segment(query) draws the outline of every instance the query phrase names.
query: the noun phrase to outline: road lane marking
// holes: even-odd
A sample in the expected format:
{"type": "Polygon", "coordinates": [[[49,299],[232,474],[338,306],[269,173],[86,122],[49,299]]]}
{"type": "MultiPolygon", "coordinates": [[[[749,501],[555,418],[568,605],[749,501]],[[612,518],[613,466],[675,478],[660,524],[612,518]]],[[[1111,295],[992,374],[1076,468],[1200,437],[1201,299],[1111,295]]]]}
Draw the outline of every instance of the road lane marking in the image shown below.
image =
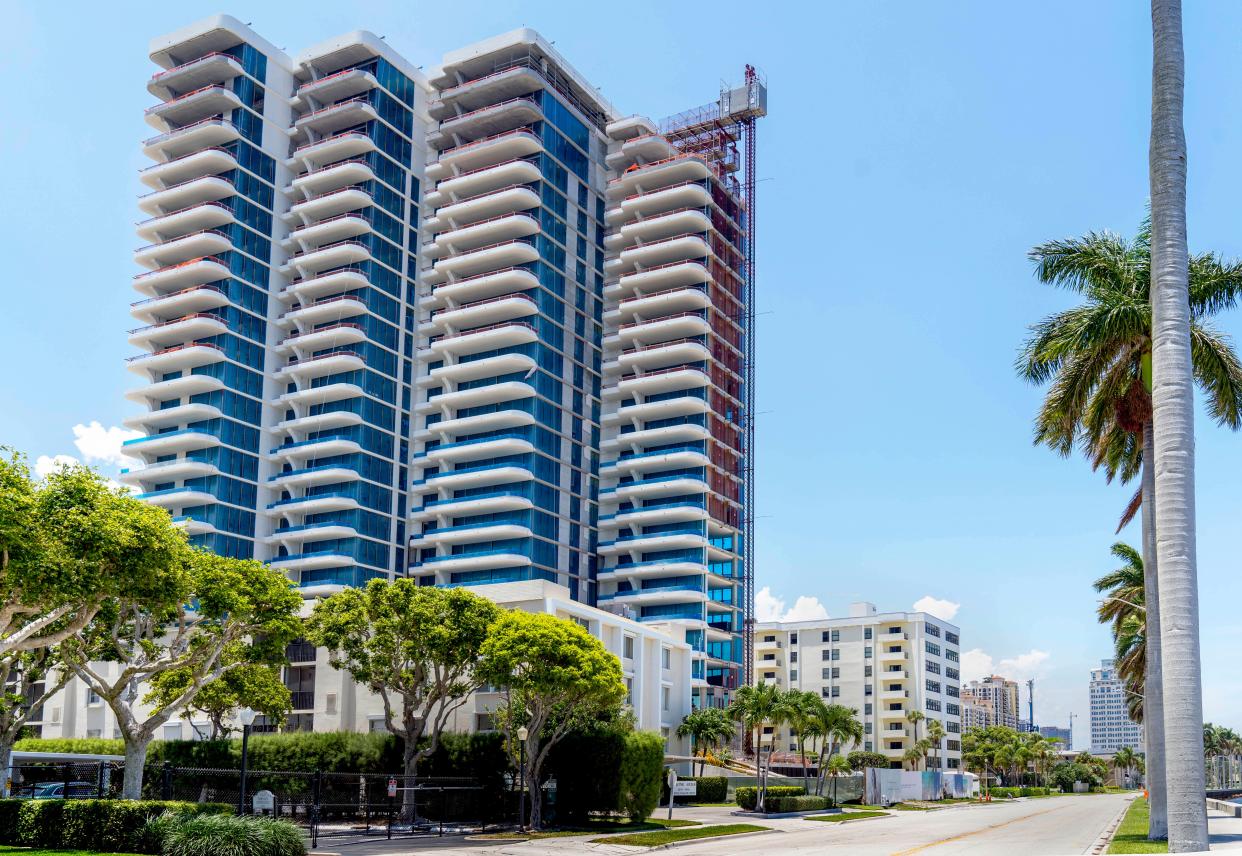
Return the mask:
{"type": "Polygon", "coordinates": [[[933,842],[891,854],[891,856],[909,856],[935,847],[954,842],[998,829],[1057,810],[1058,809],[1054,807],[1010,820],[946,838],[933,842]]]}

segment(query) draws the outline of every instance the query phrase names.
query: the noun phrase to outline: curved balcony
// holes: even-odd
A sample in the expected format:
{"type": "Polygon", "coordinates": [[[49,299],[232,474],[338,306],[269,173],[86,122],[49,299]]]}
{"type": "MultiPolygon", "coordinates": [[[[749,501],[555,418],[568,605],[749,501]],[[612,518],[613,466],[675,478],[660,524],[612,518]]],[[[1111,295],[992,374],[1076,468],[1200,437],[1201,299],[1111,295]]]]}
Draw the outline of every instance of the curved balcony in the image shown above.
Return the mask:
{"type": "Polygon", "coordinates": [[[291,334],[277,345],[278,352],[287,353],[299,348],[305,351],[315,351],[330,347],[339,347],[366,341],[367,335],[363,328],[355,323],[343,322],[319,328],[291,334]]]}
{"type": "Polygon", "coordinates": [[[147,139],[143,144],[143,153],[152,160],[169,161],[205,149],[216,147],[241,138],[240,130],[230,121],[218,118],[209,118],[147,139]]]}
{"type": "Polygon", "coordinates": [[[439,412],[449,412],[465,407],[501,403],[532,397],[536,394],[534,388],[528,384],[520,381],[507,381],[479,387],[442,393],[427,401],[419,403],[415,409],[416,413],[439,412]]]}
{"type": "Polygon", "coordinates": [[[200,366],[225,360],[224,352],[217,346],[205,343],[191,342],[186,344],[174,346],[150,353],[127,358],[127,368],[131,371],[161,373],[180,370],[184,371],[200,366]]]}
{"type": "MultiPolygon", "coordinates": [[[[297,571],[344,567],[352,567],[357,564],[351,556],[328,552],[309,552],[274,558],[267,562],[271,567],[287,571],[297,571]]],[[[336,586],[323,587],[335,591],[341,588],[336,586]]]]}
{"type": "Polygon", "coordinates": [[[712,357],[710,350],[705,343],[692,338],[688,338],[645,345],[638,345],[621,351],[616,360],[609,360],[604,366],[606,374],[617,370],[651,371],[653,375],[658,370],[683,364],[708,360],[712,357]]]}
{"type": "Polygon", "coordinates": [[[446,275],[466,277],[492,270],[517,266],[538,260],[539,255],[535,247],[523,241],[509,241],[437,260],[430,274],[438,279],[446,275]]]}
{"type": "Polygon", "coordinates": [[[526,322],[513,321],[451,334],[446,334],[432,338],[429,348],[432,353],[464,355],[500,348],[514,346],[536,341],[538,337],[534,327],[526,322]]]}
{"type": "Polygon", "coordinates": [[[428,181],[435,181],[459,172],[474,170],[484,166],[530,155],[541,151],[543,147],[541,140],[529,127],[523,127],[464,143],[460,145],[442,150],[436,160],[426,166],[425,174],[428,181]]]}
{"type": "Polygon", "coordinates": [[[126,392],[125,396],[128,400],[138,403],[156,404],[175,397],[179,398],[224,388],[224,382],[217,378],[200,374],[188,374],[180,377],[148,384],[126,392]]]}
{"type": "Polygon", "coordinates": [[[313,325],[357,316],[368,311],[365,303],[360,299],[352,295],[342,295],[317,300],[287,311],[277,319],[277,323],[283,326],[294,324],[304,324],[313,325]]]}
{"type": "Polygon", "coordinates": [[[149,268],[157,269],[197,260],[201,258],[215,255],[232,249],[231,240],[223,233],[208,229],[175,238],[165,242],[151,244],[137,249],[134,253],[134,261],[149,268]]]}
{"type": "Polygon", "coordinates": [[[378,86],[378,81],[372,73],[362,69],[352,68],[336,72],[301,84],[295,91],[293,100],[296,106],[306,103],[311,99],[324,103],[335,102],[358,95],[378,86]]]}
{"type": "Polygon", "coordinates": [[[272,515],[298,514],[300,515],[351,510],[361,506],[355,498],[349,496],[330,494],[317,494],[280,500],[267,505],[267,514],[272,515]]]}
{"type": "Polygon", "coordinates": [[[358,533],[355,528],[347,525],[332,523],[307,524],[287,526],[278,528],[264,540],[269,544],[287,544],[292,545],[329,539],[357,537],[358,533]]]}
{"type": "MultiPolygon", "coordinates": [[[[689,468],[709,465],[710,459],[704,452],[691,448],[673,450],[625,454],[611,461],[606,461],[601,464],[601,473],[641,473],[679,468],[689,468]]],[[[611,450],[626,448],[624,440],[614,440],[610,446],[611,450]]]]}
{"type": "Polygon", "coordinates": [[[218,503],[217,499],[212,493],[182,486],[135,494],[133,498],[164,508],[180,508],[188,506],[196,506],[218,503]]]}
{"type": "Polygon", "coordinates": [[[169,130],[194,123],[208,117],[224,114],[243,106],[241,99],[232,90],[217,84],[210,84],[178,96],[146,109],[144,116],[146,123],[159,130],[169,130]]]}
{"type": "MultiPolygon", "coordinates": [[[[453,108],[470,109],[482,104],[493,103],[522,95],[527,95],[545,85],[545,80],[540,73],[529,65],[522,64],[501,69],[470,80],[458,83],[444,78],[445,84],[435,81],[440,87],[440,97],[430,105],[429,109],[433,117],[438,119],[453,115],[453,108]]],[[[528,63],[529,59],[518,62],[528,63]]]]}
{"type": "Polygon", "coordinates": [[[374,232],[370,222],[357,211],[334,216],[324,220],[297,227],[282,242],[282,246],[287,249],[302,249],[306,251],[313,247],[334,244],[374,232]]]}
{"type": "Polygon", "coordinates": [[[636,589],[597,596],[600,603],[615,603],[638,606],[659,605],[668,605],[682,603],[707,603],[709,599],[707,593],[693,584],[679,584],[681,585],[636,589]]]}
{"type": "Polygon", "coordinates": [[[314,274],[296,279],[280,291],[279,295],[282,299],[315,300],[344,291],[350,291],[366,287],[370,282],[359,268],[345,267],[314,274]]]}
{"type": "Polygon", "coordinates": [[[474,328],[493,325],[502,322],[538,314],[538,308],[533,298],[526,294],[514,294],[490,298],[440,310],[433,311],[431,321],[421,326],[428,330],[459,329],[463,327],[474,328]]]}
{"type": "Polygon", "coordinates": [[[283,405],[312,405],[364,396],[364,391],[360,386],[350,383],[334,383],[316,387],[309,387],[288,392],[279,396],[276,401],[283,405]]]}
{"type": "Polygon", "coordinates": [[[702,287],[684,286],[638,295],[620,302],[616,309],[605,313],[605,320],[627,319],[627,323],[637,319],[673,315],[704,309],[712,305],[708,295],[702,287]]]}
{"type": "Polygon", "coordinates": [[[309,487],[326,484],[354,482],[362,478],[356,470],[346,467],[335,465],[322,465],[313,467],[297,469],[273,475],[268,480],[269,485],[282,488],[309,487]]]}
{"type": "Polygon", "coordinates": [[[205,462],[182,458],[161,462],[122,470],[117,480],[125,484],[137,486],[145,482],[160,483],[215,475],[220,472],[217,466],[205,462]]]}
{"type": "Polygon", "coordinates": [[[221,412],[217,407],[200,403],[190,403],[163,409],[152,410],[138,415],[125,418],[122,423],[127,428],[133,429],[154,430],[176,425],[194,423],[221,416],[221,412]]]}
{"type": "MultiPolygon", "coordinates": [[[[533,415],[522,410],[501,410],[457,419],[450,418],[442,420],[415,433],[415,439],[423,440],[433,437],[453,437],[464,434],[518,427],[535,423],[533,415]]],[[[437,408],[424,409],[422,404],[417,412],[431,412],[437,408]]]]}
{"type": "Polygon", "coordinates": [[[123,442],[123,452],[127,455],[146,454],[159,456],[209,448],[221,445],[220,438],[207,432],[191,428],[181,430],[131,439],[123,442]]]}
{"type": "Polygon", "coordinates": [[[711,193],[704,181],[690,181],[653,191],[636,193],[623,199],[605,212],[605,222],[611,226],[640,217],[657,215],[663,212],[690,207],[708,207],[714,204],[711,193]]]}
{"type": "Polygon", "coordinates": [[[151,94],[162,98],[199,89],[208,84],[225,82],[244,73],[240,62],[233,56],[220,52],[213,52],[192,60],[155,73],[148,82],[147,89],[151,94]]]}
{"type": "Polygon", "coordinates": [[[509,353],[463,363],[450,363],[440,366],[421,376],[415,381],[418,386],[434,386],[449,382],[455,383],[508,374],[520,371],[526,372],[538,365],[534,359],[524,354],[509,353]]]}
{"type": "Polygon", "coordinates": [[[313,133],[330,136],[343,129],[352,127],[380,118],[377,110],[364,96],[341,101],[305,114],[295,119],[293,125],[295,138],[300,135],[305,136],[313,133]]]}
{"type": "Polygon", "coordinates": [[[454,490],[496,484],[506,484],[533,479],[533,474],[523,467],[507,464],[500,464],[469,468],[464,468],[448,472],[443,472],[412,482],[411,488],[454,490]]]}
{"type": "Polygon", "coordinates": [[[305,143],[297,147],[285,164],[291,168],[313,164],[323,165],[358,156],[377,149],[376,143],[366,134],[359,131],[346,131],[330,137],[305,143]]]}
{"type": "Polygon", "coordinates": [[[359,443],[351,439],[328,437],[323,438],[290,443],[271,449],[269,454],[272,459],[279,462],[294,462],[316,458],[321,458],[358,452],[363,449],[359,443]]]}
{"type": "Polygon", "coordinates": [[[363,244],[347,240],[310,249],[289,259],[280,269],[283,274],[295,271],[316,271],[353,265],[372,259],[369,248],[363,244]]]}
{"type": "Polygon", "coordinates": [[[533,216],[523,213],[512,213],[473,223],[463,227],[443,232],[432,243],[424,245],[424,256],[437,256],[450,252],[465,252],[480,247],[531,235],[540,231],[539,223],[533,216]]]}
{"type": "Polygon", "coordinates": [[[525,125],[543,118],[542,110],[532,99],[520,97],[489,105],[441,120],[438,129],[428,135],[428,144],[438,148],[456,139],[490,136],[525,125]]]}
{"type": "Polygon", "coordinates": [[[606,344],[610,341],[636,345],[667,344],[698,336],[704,336],[711,332],[711,325],[703,312],[691,311],[677,314],[622,324],[617,329],[617,333],[606,338],[606,344]]]}
{"type": "Polygon", "coordinates": [[[434,215],[424,220],[423,228],[428,235],[503,215],[539,207],[540,201],[538,193],[526,185],[512,185],[444,205],[435,211],[434,215]]]}
{"type": "Polygon", "coordinates": [[[621,555],[648,551],[701,548],[706,547],[707,539],[703,535],[684,533],[672,534],[663,533],[659,534],[642,534],[623,536],[611,541],[601,541],[598,546],[598,552],[602,555],[621,555]]]}
{"type": "Polygon", "coordinates": [[[635,395],[653,395],[668,392],[700,388],[710,384],[710,380],[706,372],[700,369],[684,366],[672,366],[634,376],[624,376],[619,378],[604,391],[604,398],[625,398],[635,395]]]}
{"type": "MultiPolygon", "coordinates": [[[[278,436],[295,432],[305,432],[329,430],[361,424],[364,420],[361,415],[347,411],[330,411],[324,413],[290,418],[275,424],[272,429],[273,433],[278,436]]],[[[315,390],[327,388],[318,386],[315,390]]]]}
{"type": "Polygon", "coordinates": [[[198,178],[214,175],[238,168],[238,162],[232,154],[220,148],[210,148],[149,166],[139,170],[139,177],[142,183],[159,191],[176,187],[198,178]]]}
{"type": "Polygon", "coordinates": [[[465,303],[537,287],[539,283],[537,276],[530,271],[522,268],[506,268],[458,280],[443,283],[435,287],[433,294],[437,298],[465,303]]]}
{"type": "Polygon", "coordinates": [[[506,187],[531,183],[541,180],[542,174],[537,165],[525,159],[515,159],[504,162],[454,174],[441,180],[432,191],[424,195],[423,202],[424,207],[434,207],[485,194],[506,187]]]}
{"type": "Polygon", "coordinates": [[[160,296],[131,303],[131,315],[139,320],[154,321],[161,319],[177,319],[198,315],[207,310],[218,308],[230,304],[226,294],[218,288],[210,285],[199,285],[160,296]]]}
{"type": "Polygon", "coordinates": [[[530,441],[520,436],[482,438],[442,444],[415,456],[412,464],[417,466],[427,462],[441,466],[445,463],[452,463],[524,453],[534,451],[534,446],[530,441]]]}
{"type": "Polygon", "coordinates": [[[605,245],[611,252],[632,247],[640,243],[653,243],[667,240],[676,236],[704,233],[712,228],[712,221],[703,208],[686,208],[656,215],[628,223],[605,238],[605,245]]]}
{"type": "MultiPolygon", "coordinates": [[[[633,525],[655,525],[706,520],[709,515],[702,503],[689,502],[644,508],[640,507],[627,511],[601,516],[598,522],[601,530],[609,528],[633,525]]],[[[703,566],[695,564],[695,569],[703,566]]]]}
{"type": "Polygon", "coordinates": [[[295,194],[300,193],[309,198],[328,193],[338,189],[376,179],[376,174],[364,159],[352,159],[313,169],[294,178],[287,191],[295,194]]]}
{"type": "Polygon", "coordinates": [[[353,185],[342,188],[328,191],[295,203],[289,208],[288,219],[305,218],[306,225],[315,225],[312,221],[321,220],[372,205],[373,199],[370,193],[353,185]]]}
{"type": "Polygon", "coordinates": [[[491,570],[514,567],[526,567],[532,564],[532,560],[524,555],[505,552],[482,552],[472,554],[437,556],[413,564],[412,566],[445,575],[441,578],[447,581],[449,573],[456,572],[482,570],[491,570]]]}
{"type": "Polygon", "coordinates": [[[529,537],[533,534],[527,526],[511,524],[481,523],[439,528],[434,530],[411,536],[408,546],[415,548],[443,545],[447,546],[490,541],[529,537]]]}
{"type": "Polygon", "coordinates": [[[618,257],[605,262],[605,270],[611,274],[633,270],[641,270],[679,261],[702,258],[711,254],[711,247],[700,235],[681,235],[675,237],[627,248],[621,251],[618,257]]]}
{"type": "Polygon", "coordinates": [[[277,377],[290,377],[309,379],[326,375],[342,373],[363,369],[366,365],[365,359],[359,355],[348,351],[334,351],[328,353],[297,359],[289,359],[286,365],[276,372],[277,377]]]}
{"type": "Polygon", "coordinates": [[[510,492],[498,491],[496,495],[438,499],[425,502],[421,508],[413,508],[409,516],[412,521],[424,521],[434,519],[445,520],[453,517],[487,513],[495,513],[533,508],[533,502],[525,496],[510,492]]]}
{"type": "Polygon", "coordinates": [[[656,428],[635,430],[604,440],[601,444],[601,450],[610,451],[630,447],[640,448],[651,445],[659,445],[667,443],[687,443],[710,439],[712,435],[707,427],[689,423],[656,428]]]}
{"type": "MultiPolygon", "coordinates": [[[[229,268],[215,257],[199,257],[175,264],[168,265],[133,277],[133,287],[140,292],[161,298],[171,297],[174,293],[186,291],[191,288],[228,278],[230,274],[229,268]]],[[[156,304],[152,303],[134,304],[150,307],[156,304]]]]}
{"type": "Polygon", "coordinates": [[[647,192],[683,182],[710,179],[713,175],[712,170],[700,155],[678,153],[662,160],[636,166],[609,182],[607,191],[610,199],[622,198],[636,192],[647,192]]]}
{"type": "Polygon", "coordinates": [[[231,180],[214,175],[203,175],[169,187],[165,189],[153,191],[140,197],[138,204],[140,209],[153,216],[166,215],[181,211],[203,202],[211,202],[230,197],[236,194],[235,186],[231,180]]]}
{"type": "Polygon", "coordinates": [[[131,330],[128,340],[130,344],[136,347],[164,348],[173,344],[178,344],[222,334],[228,332],[228,325],[217,317],[200,312],[166,321],[131,330]]]}
{"type": "Polygon", "coordinates": [[[691,395],[688,395],[648,402],[640,402],[618,408],[614,411],[605,413],[603,423],[607,425],[616,424],[637,424],[650,420],[707,413],[711,409],[705,399],[691,395]]]}
{"type": "Polygon", "coordinates": [[[654,132],[633,137],[620,143],[606,157],[606,165],[613,170],[621,170],[632,164],[665,160],[674,154],[675,150],[668,139],[654,132]]]}
{"type": "Polygon", "coordinates": [[[622,297],[632,294],[666,290],[677,287],[698,285],[709,282],[711,278],[706,266],[699,261],[687,260],[661,265],[622,275],[614,282],[605,287],[605,297],[615,296],[622,297]]]}
{"type": "Polygon", "coordinates": [[[618,485],[614,487],[601,489],[599,496],[601,502],[608,500],[643,499],[704,493],[708,491],[708,485],[701,477],[679,476],[656,477],[618,485]]]}

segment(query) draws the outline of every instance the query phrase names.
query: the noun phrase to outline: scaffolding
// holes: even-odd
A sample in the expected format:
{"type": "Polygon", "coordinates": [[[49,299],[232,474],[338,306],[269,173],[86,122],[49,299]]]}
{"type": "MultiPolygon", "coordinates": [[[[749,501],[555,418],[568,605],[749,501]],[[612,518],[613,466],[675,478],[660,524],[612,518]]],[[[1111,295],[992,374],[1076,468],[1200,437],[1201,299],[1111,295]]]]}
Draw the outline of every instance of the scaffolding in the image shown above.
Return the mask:
{"type": "Polygon", "coordinates": [[[658,130],[680,153],[702,157],[729,192],[741,202],[745,220],[742,266],[744,278],[744,306],[739,318],[744,339],[743,360],[742,442],[744,451],[741,479],[743,484],[742,545],[743,571],[743,661],[741,685],[754,683],[754,605],[755,583],[754,540],[755,501],[754,480],[755,395],[754,384],[755,353],[756,213],[756,122],[767,114],[767,81],[755,67],[749,64],[745,66],[743,85],[739,87],[721,86],[719,99],[714,103],[694,108],[664,119],[658,130]]]}

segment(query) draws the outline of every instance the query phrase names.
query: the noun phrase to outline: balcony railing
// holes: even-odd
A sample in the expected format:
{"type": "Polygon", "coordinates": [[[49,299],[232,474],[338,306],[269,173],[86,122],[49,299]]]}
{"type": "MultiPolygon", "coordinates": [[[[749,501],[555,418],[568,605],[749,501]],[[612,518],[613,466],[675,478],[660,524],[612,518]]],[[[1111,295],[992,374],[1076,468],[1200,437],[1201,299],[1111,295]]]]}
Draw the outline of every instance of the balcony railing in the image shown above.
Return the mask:
{"type": "MultiPolygon", "coordinates": [[[[197,285],[159,296],[140,300],[132,303],[131,307],[137,307],[149,304],[158,301],[166,300],[170,298],[199,291],[209,291],[214,292],[223,296],[227,296],[222,290],[214,286],[208,285],[197,285]]],[[[166,269],[161,269],[161,271],[155,271],[150,273],[159,273],[166,269]]],[[[197,259],[193,262],[201,261],[204,259],[197,259]]],[[[131,332],[137,332],[137,330],[131,332]]]]}
{"type": "Polygon", "coordinates": [[[164,70],[154,73],[151,78],[152,83],[157,81],[168,75],[182,71],[195,65],[219,57],[224,57],[237,63],[237,58],[230,54],[223,52],[216,51],[205,54],[197,58],[164,70]]]}
{"type": "Polygon", "coordinates": [[[165,355],[191,348],[209,348],[223,353],[223,349],[216,345],[203,342],[191,342],[162,349],[146,354],[141,354],[133,356],[127,358],[127,362],[131,362],[165,355]]]}
{"type": "Polygon", "coordinates": [[[168,140],[198,127],[213,124],[224,126],[238,130],[233,123],[218,116],[212,116],[152,137],[143,141],[143,146],[151,146],[168,140]]]}

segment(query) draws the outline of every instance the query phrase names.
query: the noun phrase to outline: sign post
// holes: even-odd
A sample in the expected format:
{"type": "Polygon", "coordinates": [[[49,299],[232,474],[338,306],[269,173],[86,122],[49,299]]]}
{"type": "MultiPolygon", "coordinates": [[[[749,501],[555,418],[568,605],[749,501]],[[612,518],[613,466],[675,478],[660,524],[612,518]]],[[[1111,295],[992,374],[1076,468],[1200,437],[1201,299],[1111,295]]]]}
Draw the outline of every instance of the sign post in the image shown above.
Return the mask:
{"type": "Polygon", "coordinates": [[[677,772],[673,769],[669,767],[667,778],[669,789],[668,820],[673,820],[673,812],[674,796],[678,780],[677,772]]]}
{"type": "Polygon", "coordinates": [[[255,793],[252,798],[252,805],[253,813],[257,815],[270,815],[274,809],[274,794],[269,790],[264,789],[255,793]]]}

